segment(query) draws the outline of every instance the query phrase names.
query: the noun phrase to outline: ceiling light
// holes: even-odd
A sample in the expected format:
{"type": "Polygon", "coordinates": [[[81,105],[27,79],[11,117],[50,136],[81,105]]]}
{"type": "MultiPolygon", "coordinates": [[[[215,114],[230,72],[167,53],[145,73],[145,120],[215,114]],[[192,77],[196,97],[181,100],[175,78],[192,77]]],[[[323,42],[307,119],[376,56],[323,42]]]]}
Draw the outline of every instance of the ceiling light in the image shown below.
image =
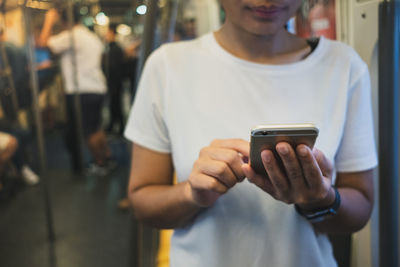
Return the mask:
{"type": "Polygon", "coordinates": [[[146,14],[147,10],[147,6],[143,4],[144,5],[139,5],[136,10],[137,14],[142,15],[146,14]]]}
{"type": "Polygon", "coordinates": [[[130,35],[131,33],[131,29],[128,25],[124,24],[119,24],[116,29],[117,33],[122,35],[125,36],[130,35]]]}
{"type": "Polygon", "coordinates": [[[96,16],[95,19],[96,17],[96,23],[102,26],[104,26],[108,24],[109,23],[109,19],[103,12],[99,12],[96,16]]]}

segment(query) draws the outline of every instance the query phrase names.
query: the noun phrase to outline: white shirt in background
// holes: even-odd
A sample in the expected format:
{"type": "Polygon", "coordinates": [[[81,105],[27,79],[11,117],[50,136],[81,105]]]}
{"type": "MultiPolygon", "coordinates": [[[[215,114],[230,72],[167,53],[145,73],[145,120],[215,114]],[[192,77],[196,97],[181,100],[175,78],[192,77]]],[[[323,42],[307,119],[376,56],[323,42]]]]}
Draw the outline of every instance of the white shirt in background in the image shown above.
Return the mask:
{"type": "Polygon", "coordinates": [[[101,69],[101,57],[104,49],[101,40],[92,32],[83,25],[77,25],[73,27],[72,31],[66,30],[57,35],[51,36],[48,42],[48,45],[52,52],[61,56],[61,69],[65,85],[66,94],[71,94],[75,92],[74,74],[74,70],[72,62],[71,33],[73,34],[74,45],[76,57],[76,70],[79,93],[89,93],[102,94],[106,93],[106,85],[104,76],[101,69]]]}

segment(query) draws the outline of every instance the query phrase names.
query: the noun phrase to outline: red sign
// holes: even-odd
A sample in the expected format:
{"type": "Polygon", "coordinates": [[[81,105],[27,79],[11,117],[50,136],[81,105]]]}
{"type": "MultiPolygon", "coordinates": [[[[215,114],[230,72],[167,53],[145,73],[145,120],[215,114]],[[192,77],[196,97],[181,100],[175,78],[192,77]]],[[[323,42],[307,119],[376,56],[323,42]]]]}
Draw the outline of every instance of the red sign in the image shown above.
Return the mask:
{"type": "Polygon", "coordinates": [[[330,39],[336,39],[336,21],[335,4],[335,0],[305,0],[296,17],[296,33],[300,36],[306,38],[323,36],[330,39]]]}

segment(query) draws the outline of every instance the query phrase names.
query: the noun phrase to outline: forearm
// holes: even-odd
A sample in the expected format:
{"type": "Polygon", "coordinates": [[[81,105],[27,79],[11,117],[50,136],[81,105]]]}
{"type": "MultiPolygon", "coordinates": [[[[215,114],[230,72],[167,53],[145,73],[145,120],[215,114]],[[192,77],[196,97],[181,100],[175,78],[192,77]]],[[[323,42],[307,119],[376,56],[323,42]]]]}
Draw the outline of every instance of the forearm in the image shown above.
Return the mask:
{"type": "Polygon", "coordinates": [[[129,193],[129,198],[133,207],[135,215],[138,220],[157,228],[178,228],[187,224],[199,212],[200,208],[190,201],[188,196],[190,193],[190,187],[187,182],[183,182],[176,185],[149,185],[133,191],[129,193]]]}
{"type": "Polygon", "coordinates": [[[40,34],[39,41],[39,45],[42,47],[48,46],[48,42],[51,35],[52,35],[52,31],[54,24],[54,22],[50,20],[46,19],[48,20],[45,20],[42,30],[40,34]]]}
{"type": "Polygon", "coordinates": [[[370,217],[372,211],[373,201],[369,199],[363,194],[359,191],[355,189],[342,187],[338,189],[341,196],[341,204],[338,210],[337,214],[321,222],[314,224],[315,228],[321,232],[334,233],[350,233],[358,231],[362,229],[367,223],[370,217]]]}

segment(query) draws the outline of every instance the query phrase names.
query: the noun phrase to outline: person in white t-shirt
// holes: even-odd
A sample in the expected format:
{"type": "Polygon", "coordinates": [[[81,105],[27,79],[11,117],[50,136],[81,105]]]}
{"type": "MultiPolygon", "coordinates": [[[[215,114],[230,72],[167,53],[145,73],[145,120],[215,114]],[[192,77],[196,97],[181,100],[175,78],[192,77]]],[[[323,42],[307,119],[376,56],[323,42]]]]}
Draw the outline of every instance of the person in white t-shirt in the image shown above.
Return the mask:
{"type": "MultiPolygon", "coordinates": [[[[86,27],[80,23],[79,6],[75,5],[73,8],[73,13],[74,25],[71,31],[67,29],[55,35],[52,34],[52,30],[57,21],[60,19],[60,15],[56,9],[51,9],[47,11],[39,42],[41,46],[48,46],[52,52],[60,56],[61,67],[67,98],[67,125],[66,142],[71,154],[73,169],[80,170],[81,168],[79,160],[77,142],[76,138],[77,134],[75,109],[74,104],[74,93],[78,91],[81,104],[82,127],[84,136],[95,162],[89,169],[90,173],[101,175],[107,174],[110,161],[111,154],[104,131],[101,127],[101,111],[106,92],[106,83],[101,67],[101,58],[104,48],[100,39],[86,27]]],[[[67,26],[67,9],[61,13],[61,18],[64,26],[67,26]]]]}
{"type": "Polygon", "coordinates": [[[337,266],[327,234],[335,232],[351,233],[360,230],[369,220],[373,204],[373,168],[377,165],[370,98],[370,84],[367,66],[352,49],[346,45],[323,38],[316,40],[305,40],[287,32],[284,26],[300,6],[302,0],[263,1],[257,0],[220,0],[227,17],[221,29],[192,41],[164,45],[153,53],[146,63],[124,135],[133,142],[132,163],[128,193],[135,215],[139,220],[155,227],[175,229],[171,243],[171,266],[241,267],[245,266],[326,267],[337,266]],[[250,131],[254,125],[265,124],[306,123],[315,123],[320,132],[313,150],[303,144],[293,147],[283,142],[277,144],[276,148],[285,170],[281,169],[271,151],[265,149],[261,154],[268,177],[256,174],[248,164],[250,131]],[[173,172],[177,175],[177,183],[173,183],[173,172]]]}

